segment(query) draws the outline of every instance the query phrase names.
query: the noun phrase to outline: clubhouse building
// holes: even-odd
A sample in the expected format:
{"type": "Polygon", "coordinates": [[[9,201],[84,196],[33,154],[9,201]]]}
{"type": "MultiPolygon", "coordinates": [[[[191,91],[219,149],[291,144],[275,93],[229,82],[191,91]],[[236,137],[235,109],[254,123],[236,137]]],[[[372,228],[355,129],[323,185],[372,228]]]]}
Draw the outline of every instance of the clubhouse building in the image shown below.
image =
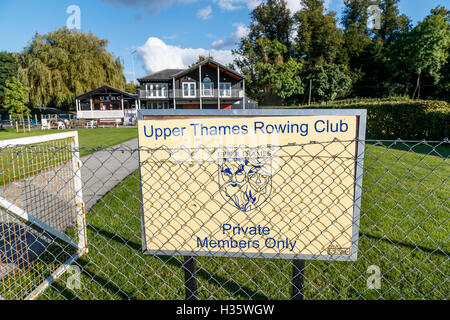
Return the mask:
{"type": "Polygon", "coordinates": [[[186,69],[166,69],[138,79],[140,87],[137,94],[133,95],[108,86],[103,86],[75,97],[78,119],[104,119],[122,121],[128,123],[136,119],[136,110],[141,109],[236,109],[257,108],[257,103],[245,97],[245,77],[234,70],[211,59],[207,59],[186,69]]]}

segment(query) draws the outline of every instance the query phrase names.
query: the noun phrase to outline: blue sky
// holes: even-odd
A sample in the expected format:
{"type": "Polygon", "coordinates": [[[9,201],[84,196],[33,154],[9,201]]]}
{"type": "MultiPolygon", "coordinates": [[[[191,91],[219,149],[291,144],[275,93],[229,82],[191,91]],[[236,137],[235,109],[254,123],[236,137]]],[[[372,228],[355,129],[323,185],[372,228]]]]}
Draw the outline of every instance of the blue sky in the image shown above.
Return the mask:
{"type": "MultiPolygon", "coordinates": [[[[245,33],[250,19],[250,11],[262,0],[68,0],[42,0],[36,1],[14,0],[0,0],[0,51],[21,51],[36,32],[43,33],[65,26],[70,14],[65,11],[71,4],[80,7],[81,32],[92,32],[100,38],[109,40],[108,50],[121,59],[125,66],[125,74],[128,80],[133,79],[133,60],[136,77],[139,77],[166,67],[183,67],[189,65],[200,54],[210,54],[225,63],[229,62],[236,38],[245,33]],[[130,53],[136,49],[135,55],[130,53]]],[[[410,17],[415,24],[426,16],[430,10],[438,5],[449,5],[449,0],[400,0],[400,11],[410,17]]],[[[328,10],[334,10],[339,16],[342,9],[342,0],[326,0],[328,10]]],[[[298,8],[299,0],[288,0],[288,5],[292,8],[298,8]]]]}

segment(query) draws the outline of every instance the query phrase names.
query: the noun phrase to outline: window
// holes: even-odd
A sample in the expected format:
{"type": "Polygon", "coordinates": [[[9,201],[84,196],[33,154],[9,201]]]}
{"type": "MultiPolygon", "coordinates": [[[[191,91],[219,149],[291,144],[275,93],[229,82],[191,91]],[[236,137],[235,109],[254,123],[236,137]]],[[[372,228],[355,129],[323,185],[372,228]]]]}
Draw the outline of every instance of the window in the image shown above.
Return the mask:
{"type": "Polygon", "coordinates": [[[209,77],[205,77],[203,80],[202,84],[203,90],[202,95],[206,97],[210,97],[213,96],[213,83],[212,83],[210,78],[209,77]]]}
{"type": "Polygon", "coordinates": [[[223,82],[225,83],[220,83],[220,96],[223,97],[231,97],[231,83],[223,82]]]}
{"type": "Polygon", "coordinates": [[[156,103],[151,103],[151,109],[168,109],[168,103],[166,102],[154,102],[156,103]]]}
{"type": "Polygon", "coordinates": [[[183,97],[195,97],[196,95],[196,83],[194,82],[183,82],[183,97]]]}
{"type": "Polygon", "coordinates": [[[158,84],[147,84],[146,86],[147,92],[147,96],[150,97],[167,97],[168,93],[168,84],[160,83],[156,83],[158,84]]]}

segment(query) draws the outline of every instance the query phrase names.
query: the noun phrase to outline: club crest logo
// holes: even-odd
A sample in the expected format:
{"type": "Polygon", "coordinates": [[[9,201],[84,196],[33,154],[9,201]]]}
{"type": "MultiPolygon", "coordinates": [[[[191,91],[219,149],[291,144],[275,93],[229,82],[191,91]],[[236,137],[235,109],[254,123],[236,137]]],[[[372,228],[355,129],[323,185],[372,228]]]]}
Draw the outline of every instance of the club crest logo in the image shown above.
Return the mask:
{"type": "Polygon", "coordinates": [[[252,155],[248,153],[241,153],[233,152],[232,154],[224,153],[219,157],[218,176],[219,191],[223,198],[230,204],[244,212],[248,212],[262,205],[269,197],[272,191],[272,169],[270,153],[265,152],[252,155]]]}

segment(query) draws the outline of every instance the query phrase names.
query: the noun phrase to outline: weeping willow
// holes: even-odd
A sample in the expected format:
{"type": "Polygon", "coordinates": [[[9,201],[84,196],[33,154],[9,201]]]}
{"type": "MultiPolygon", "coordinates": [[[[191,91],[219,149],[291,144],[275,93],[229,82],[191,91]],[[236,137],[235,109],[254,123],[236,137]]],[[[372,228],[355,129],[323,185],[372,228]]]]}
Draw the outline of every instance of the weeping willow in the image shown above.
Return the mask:
{"type": "Polygon", "coordinates": [[[19,58],[19,74],[23,83],[30,89],[29,100],[34,106],[43,104],[66,109],[73,109],[75,96],[104,85],[108,85],[121,90],[125,89],[125,78],[123,74],[123,66],[118,58],[110,54],[106,49],[109,41],[97,38],[93,33],[84,33],[64,28],[41,35],[37,33],[27,45],[19,58]]]}

